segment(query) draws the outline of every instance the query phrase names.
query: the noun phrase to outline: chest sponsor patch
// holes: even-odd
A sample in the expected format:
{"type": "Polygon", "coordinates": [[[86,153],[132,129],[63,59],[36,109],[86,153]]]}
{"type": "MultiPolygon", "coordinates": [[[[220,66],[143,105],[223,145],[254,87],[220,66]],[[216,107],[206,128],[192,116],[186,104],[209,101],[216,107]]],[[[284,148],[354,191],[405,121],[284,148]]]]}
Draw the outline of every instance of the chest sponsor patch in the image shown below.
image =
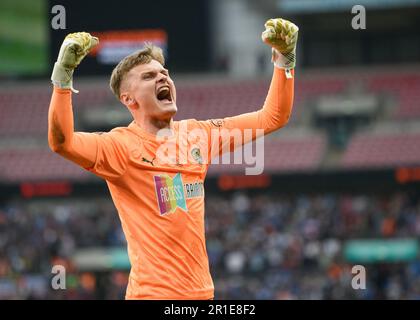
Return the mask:
{"type": "Polygon", "coordinates": [[[162,215],[174,212],[177,208],[181,208],[184,212],[188,212],[186,199],[204,197],[204,186],[203,182],[183,183],[181,173],[177,173],[173,178],[166,174],[158,175],[154,176],[154,181],[157,200],[160,214],[162,215]]]}

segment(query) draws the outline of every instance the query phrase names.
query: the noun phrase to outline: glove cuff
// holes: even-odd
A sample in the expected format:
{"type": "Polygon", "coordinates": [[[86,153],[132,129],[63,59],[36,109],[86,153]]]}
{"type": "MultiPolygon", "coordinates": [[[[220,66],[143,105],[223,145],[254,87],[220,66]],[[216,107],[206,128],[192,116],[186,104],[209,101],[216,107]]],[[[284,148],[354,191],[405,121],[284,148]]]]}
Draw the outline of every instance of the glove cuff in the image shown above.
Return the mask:
{"type": "Polygon", "coordinates": [[[74,89],[73,86],[73,75],[74,69],[65,68],[65,67],[60,64],[61,63],[56,62],[54,65],[53,71],[51,76],[51,80],[54,86],[64,89],[71,89],[73,92],[78,93],[79,91],[74,89]]]}
{"type": "Polygon", "coordinates": [[[285,71],[287,78],[291,78],[291,75],[290,70],[294,68],[295,68],[296,62],[296,49],[294,49],[290,52],[286,54],[280,53],[277,49],[273,48],[272,49],[272,61],[273,63],[276,67],[281,69],[285,69],[285,71]]]}

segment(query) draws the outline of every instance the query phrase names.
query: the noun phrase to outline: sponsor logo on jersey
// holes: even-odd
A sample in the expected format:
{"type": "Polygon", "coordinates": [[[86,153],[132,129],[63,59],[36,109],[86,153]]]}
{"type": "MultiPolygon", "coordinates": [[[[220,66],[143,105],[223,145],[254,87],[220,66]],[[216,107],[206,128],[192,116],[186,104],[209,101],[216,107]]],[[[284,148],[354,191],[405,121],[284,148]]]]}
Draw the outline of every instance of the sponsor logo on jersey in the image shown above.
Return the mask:
{"type": "Polygon", "coordinates": [[[186,199],[204,197],[204,183],[199,181],[183,184],[181,173],[177,173],[173,178],[166,174],[157,175],[153,177],[154,179],[156,195],[160,214],[163,215],[175,212],[177,208],[181,208],[184,212],[188,212],[186,199]]]}

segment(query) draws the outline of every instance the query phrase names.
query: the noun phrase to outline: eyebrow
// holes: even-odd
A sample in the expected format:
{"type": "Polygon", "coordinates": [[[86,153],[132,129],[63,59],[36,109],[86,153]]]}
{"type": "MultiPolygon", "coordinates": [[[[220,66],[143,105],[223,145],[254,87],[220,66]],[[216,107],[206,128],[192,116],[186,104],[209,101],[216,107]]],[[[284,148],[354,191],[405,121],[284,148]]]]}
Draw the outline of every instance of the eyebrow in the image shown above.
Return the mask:
{"type": "Polygon", "coordinates": [[[147,70],[140,73],[142,74],[146,74],[155,73],[159,72],[158,73],[162,72],[169,73],[168,69],[164,68],[163,69],[159,69],[158,71],[157,69],[147,70]]]}

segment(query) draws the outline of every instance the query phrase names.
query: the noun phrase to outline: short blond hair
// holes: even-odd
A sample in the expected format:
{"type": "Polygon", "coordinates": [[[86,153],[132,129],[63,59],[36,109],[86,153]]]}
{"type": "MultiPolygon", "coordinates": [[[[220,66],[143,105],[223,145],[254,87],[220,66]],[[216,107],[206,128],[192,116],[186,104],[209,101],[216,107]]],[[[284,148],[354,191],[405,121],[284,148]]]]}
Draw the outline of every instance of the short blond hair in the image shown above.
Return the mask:
{"type": "Polygon", "coordinates": [[[120,88],[122,83],[129,71],[138,65],[142,64],[146,64],[153,60],[157,61],[163,65],[165,64],[165,60],[163,54],[162,49],[152,44],[146,44],[144,48],[129,55],[122,59],[114,69],[113,69],[110,80],[110,86],[111,90],[118,100],[120,99],[120,88]]]}

